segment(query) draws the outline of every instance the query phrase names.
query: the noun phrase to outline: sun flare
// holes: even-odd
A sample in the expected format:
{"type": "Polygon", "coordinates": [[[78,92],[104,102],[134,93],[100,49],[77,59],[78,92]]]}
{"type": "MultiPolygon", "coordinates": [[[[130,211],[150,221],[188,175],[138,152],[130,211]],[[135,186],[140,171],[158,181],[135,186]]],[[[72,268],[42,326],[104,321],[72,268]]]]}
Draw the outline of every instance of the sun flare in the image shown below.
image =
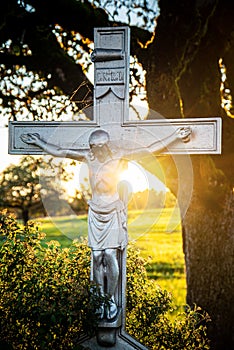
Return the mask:
{"type": "MultiPolygon", "coordinates": [[[[148,172],[141,166],[135,162],[131,161],[132,162],[128,162],[128,168],[121,173],[120,177],[120,181],[124,181],[127,182],[129,192],[140,192],[149,189],[153,188],[157,191],[166,191],[166,187],[162,182],[158,180],[158,178],[148,172]]],[[[72,180],[65,184],[66,192],[71,196],[73,196],[76,188],[81,191],[81,184],[88,186],[88,181],[89,174],[87,164],[83,163],[75,167],[73,166],[68,167],[74,175],[72,180]]]]}
{"type": "Polygon", "coordinates": [[[149,188],[149,180],[146,171],[140,166],[137,163],[133,162],[129,162],[128,164],[128,168],[121,173],[120,180],[122,181],[126,181],[128,184],[130,191],[133,192],[144,191],[144,190],[149,188]]]}

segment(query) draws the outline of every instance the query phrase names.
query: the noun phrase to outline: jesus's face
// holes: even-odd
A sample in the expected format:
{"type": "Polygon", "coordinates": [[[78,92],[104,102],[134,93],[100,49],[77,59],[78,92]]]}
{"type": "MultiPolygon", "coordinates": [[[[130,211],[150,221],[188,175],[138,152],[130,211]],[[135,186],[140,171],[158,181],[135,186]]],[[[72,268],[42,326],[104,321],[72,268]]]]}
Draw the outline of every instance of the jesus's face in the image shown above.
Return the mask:
{"type": "Polygon", "coordinates": [[[94,157],[100,161],[102,163],[106,161],[110,152],[109,148],[106,142],[97,142],[99,143],[91,144],[90,143],[90,147],[94,157]]]}

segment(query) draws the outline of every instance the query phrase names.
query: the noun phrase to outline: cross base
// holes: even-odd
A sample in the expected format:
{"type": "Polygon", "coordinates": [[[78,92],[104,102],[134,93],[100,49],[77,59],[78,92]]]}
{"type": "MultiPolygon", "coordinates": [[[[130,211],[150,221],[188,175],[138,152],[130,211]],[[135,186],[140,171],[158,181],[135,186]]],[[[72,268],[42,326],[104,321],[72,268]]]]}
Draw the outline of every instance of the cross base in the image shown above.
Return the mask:
{"type": "Polygon", "coordinates": [[[96,350],[104,350],[102,349],[111,350],[147,350],[147,348],[141,344],[135,339],[131,337],[131,336],[124,332],[121,332],[121,329],[112,329],[112,332],[110,332],[110,328],[106,328],[106,331],[103,327],[101,334],[100,332],[99,337],[102,337],[102,345],[101,345],[97,342],[99,341],[98,336],[86,340],[79,344],[85,348],[83,349],[96,350]],[[108,340],[108,342],[112,340],[115,341],[113,345],[104,342],[108,340]]]}
{"type": "Polygon", "coordinates": [[[115,297],[118,307],[118,312],[115,318],[111,322],[105,318],[98,323],[98,328],[94,337],[90,338],[85,334],[83,339],[80,339],[79,344],[83,346],[86,350],[101,350],[105,349],[116,350],[147,350],[147,348],[141,344],[135,339],[125,332],[125,317],[126,303],[125,299],[126,279],[126,248],[122,251],[118,251],[118,260],[120,272],[119,281],[115,297]]]}
{"type": "Polygon", "coordinates": [[[104,320],[103,320],[98,324],[98,328],[96,336],[97,342],[99,345],[108,346],[113,346],[116,342],[116,334],[119,327],[121,326],[122,322],[122,309],[118,307],[118,312],[116,317],[115,318],[112,322],[104,320]]]}

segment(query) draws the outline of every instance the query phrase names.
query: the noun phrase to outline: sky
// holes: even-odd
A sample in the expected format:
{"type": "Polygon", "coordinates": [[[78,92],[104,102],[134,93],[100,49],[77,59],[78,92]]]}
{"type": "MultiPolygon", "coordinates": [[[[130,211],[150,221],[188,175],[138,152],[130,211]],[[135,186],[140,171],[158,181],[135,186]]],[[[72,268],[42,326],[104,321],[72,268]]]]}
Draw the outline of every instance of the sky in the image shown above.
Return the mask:
{"type": "Polygon", "coordinates": [[[0,143],[1,147],[0,166],[0,172],[4,170],[8,165],[17,163],[21,157],[19,156],[13,155],[9,155],[8,152],[8,128],[7,128],[4,126],[0,126],[0,143]]]}

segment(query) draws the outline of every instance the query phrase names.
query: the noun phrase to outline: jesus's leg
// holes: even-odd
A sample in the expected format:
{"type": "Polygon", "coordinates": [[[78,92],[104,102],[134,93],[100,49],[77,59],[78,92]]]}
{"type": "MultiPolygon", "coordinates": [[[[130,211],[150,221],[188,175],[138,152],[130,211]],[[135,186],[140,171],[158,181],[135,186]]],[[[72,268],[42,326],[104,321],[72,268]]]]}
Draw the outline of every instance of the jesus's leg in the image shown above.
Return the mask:
{"type": "MultiPolygon", "coordinates": [[[[93,261],[93,279],[94,281],[100,288],[101,295],[104,296],[104,277],[103,260],[103,256],[104,252],[100,250],[94,251],[96,250],[92,251],[93,261]]],[[[104,316],[104,302],[103,304],[97,312],[100,316],[100,318],[103,318],[104,316]]]]}
{"type": "Polygon", "coordinates": [[[117,312],[117,307],[114,296],[118,283],[119,271],[119,267],[117,257],[117,249],[107,249],[106,248],[104,257],[105,261],[106,269],[107,284],[107,288],[106,293],[110,296],[110,300],[107,313],[107,317],[108,319],[112,319],[116,316],[117,312]]]}

